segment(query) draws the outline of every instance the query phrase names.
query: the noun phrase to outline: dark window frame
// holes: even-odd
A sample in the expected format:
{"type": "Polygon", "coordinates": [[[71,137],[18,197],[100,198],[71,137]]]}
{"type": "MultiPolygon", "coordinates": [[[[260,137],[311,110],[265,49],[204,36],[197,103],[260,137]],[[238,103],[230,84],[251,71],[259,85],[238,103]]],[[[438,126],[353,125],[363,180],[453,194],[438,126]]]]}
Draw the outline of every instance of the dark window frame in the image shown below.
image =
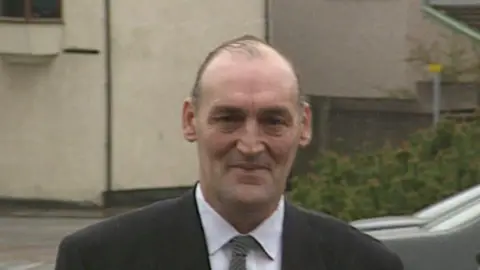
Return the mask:
{"type": "MultiPolygon", "coordinates": [[[[51,23],[56,24],[63,23],[63,0],[56,0],[56,6],[58,14],[58,17],[52,18],[38,17],[34,17],[33,14],[32,0],[9,0],[12,1],[24,1],[24,17],[9,17],[0,15],[0,22],[25,23],[31,23],[38,24],[47,23],[45,24],[51,23]]],[[[10,1],[8,0],[2,0],[5,1],[10,1]]]]}

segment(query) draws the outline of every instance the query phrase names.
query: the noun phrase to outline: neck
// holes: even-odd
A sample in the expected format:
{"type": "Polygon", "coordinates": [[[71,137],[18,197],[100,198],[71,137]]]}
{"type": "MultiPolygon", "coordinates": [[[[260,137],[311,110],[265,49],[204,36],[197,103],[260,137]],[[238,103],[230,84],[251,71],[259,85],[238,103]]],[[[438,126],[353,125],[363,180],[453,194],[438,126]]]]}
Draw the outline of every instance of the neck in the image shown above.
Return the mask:
{"type": "Polygon", "coordinates": [[[258,205],[254,206],[244,206],[220,207],[216,209],[220,215],[232,225],[238,232],[242,234],[246,234],[251,232],[272,215],[275,210],[277,205],[261,206],[258,205]]]}
{"type": "Polygon", "coordinates": [[[277,207],[279,200],[271,203],[266,203],[248,204],[240,202],[235,203],[231,202],[223,202],[211,194],[207,192],[201,187],[203,195],[206,201],[212,208],[235,228],[240,234],[246,234],[252,231],[273,214],[277,207]]]}

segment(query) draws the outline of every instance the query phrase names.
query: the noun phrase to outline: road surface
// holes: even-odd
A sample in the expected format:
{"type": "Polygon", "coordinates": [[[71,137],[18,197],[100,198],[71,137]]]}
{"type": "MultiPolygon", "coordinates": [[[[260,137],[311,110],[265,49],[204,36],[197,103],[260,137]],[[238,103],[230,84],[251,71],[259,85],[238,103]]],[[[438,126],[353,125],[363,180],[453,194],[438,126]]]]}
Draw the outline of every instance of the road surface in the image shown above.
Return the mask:
{"type": "Polygon", "coordinates": [[[57,248],[60,241],[65,235],[76,230],[98,221],[100,219],[56,218],[18,218],[0,217],[0,270],[50,270],[54,269],[54,264],[57,248]]]}

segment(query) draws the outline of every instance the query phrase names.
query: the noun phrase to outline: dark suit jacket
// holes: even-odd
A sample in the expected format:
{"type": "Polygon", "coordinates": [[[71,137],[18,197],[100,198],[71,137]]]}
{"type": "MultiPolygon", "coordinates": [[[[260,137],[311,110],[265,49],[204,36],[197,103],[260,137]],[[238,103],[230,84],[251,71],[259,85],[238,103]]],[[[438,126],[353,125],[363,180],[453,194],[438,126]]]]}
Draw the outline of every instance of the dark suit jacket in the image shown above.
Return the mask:
{"type": "MultiPolygon", "coordinates": [[[[146,207],[102,221],[65,237],[59,245],[55,270],[210,270],[209,258],[199,215],[197,211],[194,190],[179,198],[158,202],[146,207]]],[[[287,202],[285,210],[283,241],[282,270],[403,270],[402,264],[399,258],[374,239],[361,233],[347,224],[329,216],[300,209],[287,202]]]]}

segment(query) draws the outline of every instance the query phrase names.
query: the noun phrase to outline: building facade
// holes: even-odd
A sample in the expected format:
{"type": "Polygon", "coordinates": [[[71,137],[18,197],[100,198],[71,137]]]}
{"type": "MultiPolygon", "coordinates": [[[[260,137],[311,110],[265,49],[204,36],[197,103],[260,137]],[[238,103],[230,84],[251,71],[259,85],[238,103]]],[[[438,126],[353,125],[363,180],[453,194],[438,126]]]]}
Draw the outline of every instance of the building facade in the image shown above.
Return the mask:
{"type": "MultiPolygon", "coordinates": [[[[384,1],[372,0],[334,0],[300,1],[276,0],[270,2],[270,24],[271,42],[275,44],[291,57],[299,71],[305,91],[311,94],[340,97],[381,97],[395,92],[414,91],[417,80],[430,80],[431,76],[425,73],[426,66],[421,67],[405,60],[411,57],[419,57],[416,53],[421,47],[430,49],[435,42],[446,51],[453,40],[456,46],[471,50],[471,39],[461,34],[456,34],[448,27],[422,13],[423,0],[384,1]]],[[[480,4],[478,0],[429,0],[431,4],[453,5],[480,4]]]]}
{"type": "Polygon", "coordinates": [[[211,48],[223,40],[246,33],[264,36],[264,3],[260,1],[209,0],[199,1],[61,0],[1,0],[0,5],[0,139],[0,198],[46,199],[101,204],[101,193],[108,189],[117,190],[190,185],[196,180],[197,169],[194,145],[184,142],[181,131],[181,106],[193,83],[195,72],[202,59],[211,48]]]}
{"type": "MultiPolygon", "coordinates": [[[[318,0],[314,1],[270,0],[261,1],[211,0],[198,1],[108,0],[0,0],[0,198],[46,199],[102,204],[102,192],[191,185],[197,178],[197,164],[194,146],[183,140],[180,123],[181,104],[192,86],[195,72],[204,56],[213,46],[226,39],[246,33],[263,36],[289,56],[298,69],[305,92],[313,95],[345,97],[380,97],[400,89],[413,89],[417,80],[428,79],[428,74],[404,61],[418,45],[429,46],[436,41],[444,44],[453,33],[450,29],[426,17],[422,12],[422,2],[418,0],[390,1],[366,0],[318,0]]],[[[461,35],[454,37],[464,48],[471,45],[470,38],[461,35]]]]}

